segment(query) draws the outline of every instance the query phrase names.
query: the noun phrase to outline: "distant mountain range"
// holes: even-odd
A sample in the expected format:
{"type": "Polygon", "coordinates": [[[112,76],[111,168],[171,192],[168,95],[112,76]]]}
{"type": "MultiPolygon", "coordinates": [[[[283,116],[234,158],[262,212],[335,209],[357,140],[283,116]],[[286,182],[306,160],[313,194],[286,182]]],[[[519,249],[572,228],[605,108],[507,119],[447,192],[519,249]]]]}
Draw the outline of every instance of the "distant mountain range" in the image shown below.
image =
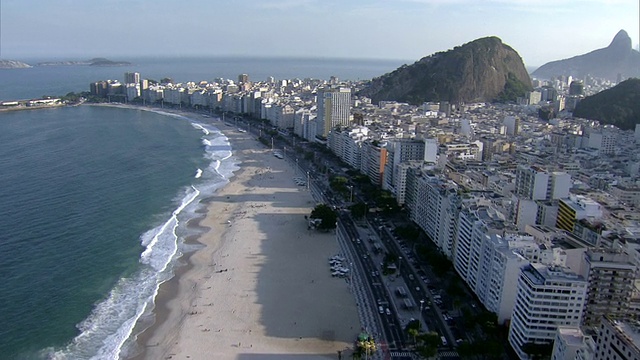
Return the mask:
{"type": "Polygon", "coordinates": [[[546,79],[562,75],[567,76],[572,76],[576,78],[583,78],[587,75],[600,78],[604,78],[613,81],[617,81],[619,74],[624,79],[631,77],[640,77],[640,53],[632,48],[632,42],[626,31],[620,30],[615,36],[609,46],[567,59],[554,61],[548,63],[535,70],[532,74],[535,77],[546,79]]]}
{"type": "Polygon", "coordinates": [[[526,91],[531,90],[531,80],[518,53],[496,37],[485,37],[468,43],[445,52],[439,52],[423,58],[411,65],[404,65],[392,72],[371,80],[358,94],[369,97],[375,102],[390,100],[419,104],[428,101],[448,101],[453,103],[485,101],[506,101],[515,100],[517,96],[522,96],[526,91]]]}
{"type": "Polygon", "coordinates": [[[83,65],[90,66],[122,66],[131,65],[131,63],[126,61],[114,61],[104,58],[94,58],[89,60],[83,61],[60,61],[42,62],[38,63],[38,66],[65,66],[78,65],[85,66],[83,65]]]}
{"type": "Polygon", "coordinates": [[[614,87],[588,97],[579,102],[574,110],[573,115],[577,117],[600,121],[603,124],[609,124],[614,125],[624,130],[634,129],[636,124],[640,124],[640,79],[634,78],[622,82],[614,87]]]}
{"type": "Polygon", "coordinates": [[[19,61],[13,60],[0,60],[0,69],[6,69],[27,68],[31,68],[32,66],[28,64],[19,61]]]}

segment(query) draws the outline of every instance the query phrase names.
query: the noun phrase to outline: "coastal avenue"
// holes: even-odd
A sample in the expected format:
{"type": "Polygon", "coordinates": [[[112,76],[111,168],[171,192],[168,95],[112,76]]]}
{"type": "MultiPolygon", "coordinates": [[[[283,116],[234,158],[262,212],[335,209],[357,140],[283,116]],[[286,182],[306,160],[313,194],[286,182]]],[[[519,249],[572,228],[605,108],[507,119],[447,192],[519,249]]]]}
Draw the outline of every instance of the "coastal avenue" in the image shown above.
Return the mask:
{"type": "MultiPolygon", "coordinates": [[[[382,328],[377,340],[379,351],[376,355],[384,352],[388,358],[397,360],[412,359],[411,353],[405,350],[406,341],[404,331],[404,324],[399,319],[402,305],[396,305],[392,290],[385,282],[378,263],[367,247],[366,241],[362,241],[358,228],[349,212],[340,210],[336,231],[337,239],[342,241],[343,249],[350,260],[351,271],[355,272],[351,284],[354,295],[365,293],[362,306],[366,306],[366,309],[359,309],[365,327],[370,331],[382,328]],[[389,309],[389,313],[379,311],[380,305],[384,310],[389,309]]],[[[456,340],[429,290],[417,275],[413,265],[405,258],[399,257],[399,281],[406,285],[414,304],[421,304],[418,315],[421,322],[431,330],[435,330],[444,335],[450,344],[455,344],[456,340]],[[422,306],[425,302],[430,305],[426,308],[422,306]]],[[[282,149],[285,159],[290,162],[299,174],[307,179],[307,187],[317,201],[339,208],[345,205],[342,202],[328,195],[329,189],[323,174],[321,179],[307,161],[297,157],[295,153],[286,150],[287,143],[275,137],[271,141],[272,149],[282,149]]],[[[388,252],[403,254],[389,230],[383,227],[372,226],[368,218],[363,220],[363,226],[369,229],[375,230],[375,236],[388,252]]],[[[259,137],[264,130],[263,124],[253,123],[239,116],[232,116],[233,123],[225,122],[226,125],[235,127],[259,137]]],[[[447,347],[439,349],[438,358],[458,359],[457,353],[447,347]]]]}

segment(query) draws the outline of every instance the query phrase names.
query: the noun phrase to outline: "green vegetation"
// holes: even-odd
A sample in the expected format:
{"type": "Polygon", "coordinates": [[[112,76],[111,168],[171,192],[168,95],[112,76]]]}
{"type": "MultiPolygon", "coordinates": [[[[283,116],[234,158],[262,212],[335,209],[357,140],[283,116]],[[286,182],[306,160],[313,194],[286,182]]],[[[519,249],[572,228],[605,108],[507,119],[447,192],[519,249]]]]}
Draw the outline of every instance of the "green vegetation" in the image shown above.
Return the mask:
{"type": "Polygon", "coordinates": [[[512,102],[516,102],[518,97],[522,97],[526,95],[527,92],[531,90],[531,86],[524,83],[520,80],[511,72],[509,72],[506,81],[504,88],[498,95],[495,100],[496,102],[503,103],[512,102]]]}
{"type": "Polygon", "coordinates": [[[614,125],[624,130],[634,129],[636,124],[640,123],[640,79],[634,78],[622,82],[614,87],[584,99],[578,103],[573,113],[573,116],[593,120],[597,120],[604,124],[609,124],[614,125]]]}
{"type": "Polygon", "coordinates": [[[438,334],[435,332],[424,333],[421,329],[421,322],[415,319],[408,322],[404,330],[409,337],[409,338],[413,340],[414,350],[419,356],[428,358],[436,355],[438,346],[441,344],[441,340],[438,334]]]}
{"type": "Polygon", "coordinates": [[[397,226],[395,229],[395,233],[399,236],[409,241],[413,242],[417,241],[420,236],[421,231],[420,230],[420,229],[415,226],[407,225],[409,226],[397,226]]]}
{"type": "Polygon", "coordinates": [[[349,190],[347,186],[348,183],[348,179],[344,177],[340,176],[333,176],[329,178],[329,183],[330,187],[334,192],[344,194],[349,192],[349,190]]]}
{"type": "Polygon", "coordinates": [[[329,206],[325,204],[318,204],[312,211],[310,215],[310,219],[321,219],[320,223],[316,227],[317,229],[326,231],[336,228],[337,215],[335,211],[329,206]]]}
{"type": "Polygon", "coordinates": [[[485,37],[468,43],[445,52],[440,52],[424,58],[410,65],[403,65],[392,72],[372,80],[358,93],[372,98],[375,103],[381,100],[395,100],[417,105],[427,101],[441,101],[460,102],[501,100],[506,101],[515,100],[517,96],[522,96],[526,90],[531,90],[531,80],[518,53],[496,37],[485,37]]]}
{"type": "Polygon", "coordinates": [[[362,218],[366,215],[368,211],[368,207],[365,203],[361,202],[359,202],[355,204],[350,206],[349,209],[350,210],[353,217],[358,219],[362,218]]]}

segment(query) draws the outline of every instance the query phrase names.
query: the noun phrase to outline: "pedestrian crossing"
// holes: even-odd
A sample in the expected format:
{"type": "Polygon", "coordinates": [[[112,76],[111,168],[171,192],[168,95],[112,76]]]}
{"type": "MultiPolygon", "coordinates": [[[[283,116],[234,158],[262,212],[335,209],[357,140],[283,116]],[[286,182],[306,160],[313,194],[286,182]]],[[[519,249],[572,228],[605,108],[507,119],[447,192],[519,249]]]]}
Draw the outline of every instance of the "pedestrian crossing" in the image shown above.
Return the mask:
{"type": "Polygon", "coordinates": [[[390,351],[390,354],[392,358],[413,358],[411,352],[406,352],[390,351]]]}
{"type": "Polygon", "coordinates": [[[457,352],[455,351],[441,351],[439,352],[438,353],[438,358],[458,358],[459,356],[457,352]]]}

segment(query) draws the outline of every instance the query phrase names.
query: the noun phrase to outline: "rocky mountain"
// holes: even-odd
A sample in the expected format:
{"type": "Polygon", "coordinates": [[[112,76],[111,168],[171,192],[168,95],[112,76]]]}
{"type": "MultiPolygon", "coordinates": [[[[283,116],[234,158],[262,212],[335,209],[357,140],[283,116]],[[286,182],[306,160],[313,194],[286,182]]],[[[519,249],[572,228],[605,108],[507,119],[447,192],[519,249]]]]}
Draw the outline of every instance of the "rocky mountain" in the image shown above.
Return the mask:
{"type": "Polygon", "coordinates": [[[587,75],[600,78],[604,78],[616,82],[619,74],[625,79],[631,77],[640,77],[640,53],[632,48],[632,42],[626,31],[620,30],[615,36],[609,46],[567,59],[550,62],[535,70],[532,75],[539,78],[549,78],[561,75],[577,77],[582,78],[587,75]]]}
{"type": "Polygon", "coordinates": [[[600,121],[603,124],[611,124],[625,130],[634,129],[636,124],[640,123],[640,79],[633,78],[622,82],[614,87],[588,97],[579,102],[574,110],[573,115],[577,117],[600,121]]]}
{"type": "Polygon", "coordinates": [[[439,52],[423,58],[411,65],[404,65],[392,72],[371,80],[358,94],[370,97],[373,101],[390,100],[419,104],[427,101],[448,101],[453,103],[483,101],[513,100],[531,88],[531,81],[521,58],[517,52],[496,37],[485,37],[468,43],[445,52],[439,52]]]}
{"type": "Polygon", "coordinates": [[[25,68],[31,68],[32,66],[28,64],[19,61],[11,60],[0,60],[0,69],[4,69],[25,68]]]}

